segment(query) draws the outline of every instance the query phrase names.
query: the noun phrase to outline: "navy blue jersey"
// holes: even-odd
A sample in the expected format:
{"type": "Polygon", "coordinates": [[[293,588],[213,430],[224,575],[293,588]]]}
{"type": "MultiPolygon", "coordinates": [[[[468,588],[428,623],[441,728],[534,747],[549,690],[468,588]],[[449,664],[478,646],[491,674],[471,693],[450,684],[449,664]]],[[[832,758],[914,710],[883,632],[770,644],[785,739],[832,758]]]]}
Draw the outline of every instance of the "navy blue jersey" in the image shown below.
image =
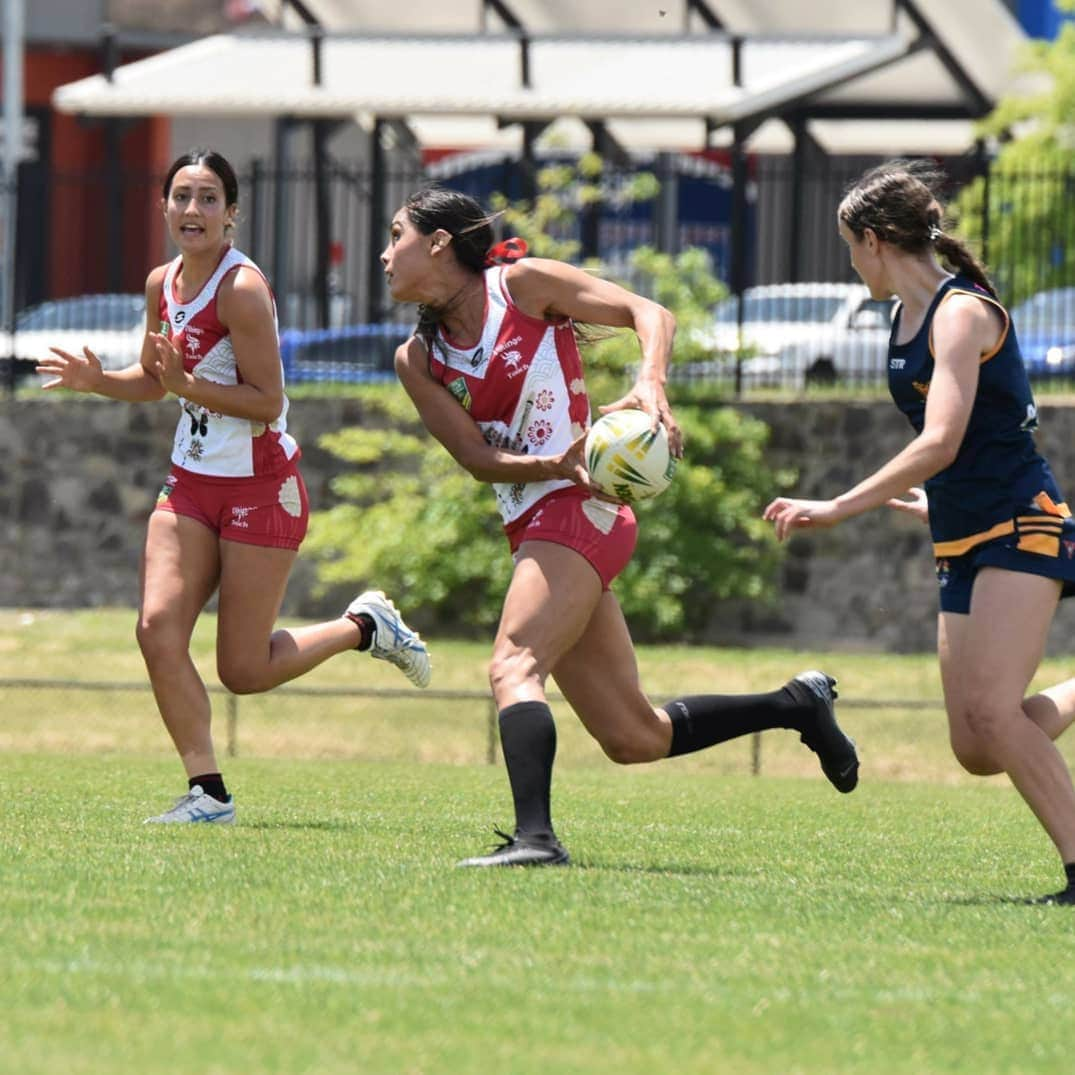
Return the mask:
{"type": "Polygon", "coordinates": [[[931,530],[936,556],[958,556],[983,543],[1009,534],[1020,534],[1019,547],[1034,551],[1033,546],[1060,534],[1056,519],[1070,515],[1046,460],[1037,452],[1032,433],[1037,428],[1037,412],[1014,330],[1007,313],[997,301],[968,279],[956,276],[942,284],[913,340],[897,345],[901,311],[894,318],[889,347],[889,391],[918,434],[923,430],[926,400],[934,370],[932,323],[939,305],[952,293],[972,294],[997,310],[1004,326],[998,346],[981,360],[978,385],[964,437],[955,462],[926,482],[931,530]]]}

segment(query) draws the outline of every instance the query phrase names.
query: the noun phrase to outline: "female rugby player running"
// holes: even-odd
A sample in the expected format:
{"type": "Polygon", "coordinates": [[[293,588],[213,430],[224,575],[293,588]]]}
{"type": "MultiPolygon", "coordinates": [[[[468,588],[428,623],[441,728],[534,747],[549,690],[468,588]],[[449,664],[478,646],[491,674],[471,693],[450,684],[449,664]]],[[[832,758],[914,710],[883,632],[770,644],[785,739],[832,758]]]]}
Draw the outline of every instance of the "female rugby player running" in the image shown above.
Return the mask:
{"type": "Polygon", "coordinates": [[[186,770],[189,789],[170,810],[146,820],[157,823],[231,823],[236,809],[217,764],[210,728],[211,712],[207,690],[189,654],[194,622],[214,592],[218,591],[217,669],[222,683],[236,693],[262,692],[297,677],[336,654],[357,648],[395,664],[417,686],[427,686],[431,669],[425,645],[380,590],[359,595],[339,619],[296,629],[272,630],[308,519],[307,493],[298,467],[299,447],[288,431],[274,297],[261,271],[229,241],[238,206],[238,181],[228,161],[211,150],[194,150],[174,161],[164,181],[161,207],[178,257],[150,271],[146,285],[146,335],[139,363],[120,371],[105,371],[90,350],[78,356],[55,349],[37,368],[53,378],[43,386],[93,393],[129,402],[159,400],[171,392],[181,407],[169,472],[149,520],[141,568],[141,596],[137,635],[160,713],[186,770]]]}
{"type": "Polygon", "coordinates": [[[382,258],[395,301],[420,304],[417,332],[396,353],[396,370],[427,428],[474,478],[493,485],[515,566],[493,647],[490,675],[517,823],[496,851],[461,862],[463,866],[543,865],[569,862],[551,824],[550,789],[557,736],[544,685],[551,674],[583,724],[613,761],[633,764],[683,754],[762,729],[781,727],[795,730],[819,756],[826,776],[843,793],[856,787],[858,763],[853,742],[840,731],[833,714],[834,679],[818,671],[805,672],[775,691],[758,695],[682,697],[655,708],[639,685],[635,653],[620,606],[608,587],[632,556],[637,528],[631,509],[593,496],[582,452],[591,413],[572,321],[634,329],[643,354],[637,381],[626,396],[602,410],[638,407],[666,426],[674,453],[681,454],[681,437],[665,396],[664,384],[675,326],[670,312],[655,303],[561,262],[536,258],[517,260],[521,243],[513,239],[494,250],[490,220],[475,200],[447,189],[425,189],[411,196],[395,215],[382,258]]]}

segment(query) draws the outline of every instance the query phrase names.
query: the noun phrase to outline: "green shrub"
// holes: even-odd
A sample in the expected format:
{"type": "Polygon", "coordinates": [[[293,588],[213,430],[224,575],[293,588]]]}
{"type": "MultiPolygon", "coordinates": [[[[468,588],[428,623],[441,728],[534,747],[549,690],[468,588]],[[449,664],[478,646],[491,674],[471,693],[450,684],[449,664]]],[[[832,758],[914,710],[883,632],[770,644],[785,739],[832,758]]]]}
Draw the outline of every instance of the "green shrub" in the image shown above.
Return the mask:
{"type": "MultiPolygon", "coordinates": [[[[322,436],[320,446],[353,466],[331,486],[340,503],[315,513],[305,550],[318,561],[318,579],[324,588],[369,578],[394,593],[405,594],[408,605],[442,628],[465,633],[494,628],[513,568],[491,490],[481,488],[418,424],[412,412],[401,420],[401,405],[411,408],[402,390],[392,395],[372,391],[363,408],[397,425],[386,429],[350,428],[322,436]]],[[[771,595],[780,553],[759,513],[785,476],[772,473],[765,463],[766,425],[730,408],[687,405],[675,409],[689,449],[669,490],[656,500],[637,506],[641,534],[634,559],[613,586],[638,639],[703,639],[716,603],[728,599],[765,599],[771,595]]]]}

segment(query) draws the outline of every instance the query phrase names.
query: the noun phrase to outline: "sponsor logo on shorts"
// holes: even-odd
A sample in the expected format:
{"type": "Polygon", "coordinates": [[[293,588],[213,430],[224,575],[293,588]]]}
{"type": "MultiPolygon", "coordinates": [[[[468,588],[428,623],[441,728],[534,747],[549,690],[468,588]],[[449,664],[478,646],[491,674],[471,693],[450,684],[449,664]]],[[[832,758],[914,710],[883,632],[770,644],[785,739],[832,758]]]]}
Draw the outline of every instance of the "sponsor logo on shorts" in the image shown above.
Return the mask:
{"type": "Polygon", "coordinates": [[[1075,559],[1075,540],[1064,539],[1062,542],[1068,560],[1075,559]]]}
{"type": "Polygon", "coordinates": [[[297,477],[293,474],[283,482],[279,490],[278,501],[281,507],[292,517],[299,518],[302,513],[302,506],[297,477]]]}
{"type": "Polygon", "coordinates": [[[946,559],[936,560],[936,571],[939,587],[943,588],[947,586],[950,580],[950,562],[946,559]]]}
{"type": "Polygon", "coordinates": [[[248,516],[256,509],[252,507],[244,506],[234,506],[231,508],[232,514],[230,525],[237,528],[249,528],[248,516]]]}
{"type": "Polygon", "coordinates": [[[581,510],[589,522],[600,532],[605,535],[610,534],[618,519],[618,509],[616,505],[594,498],[590,498],[582,502],[581,510]]]}
{"type": "Polygon", "coordinates": [[[174,490],[177,480],[174,475],[170,475],[165,481],[160,490],[157,497],[157,504],[162,503],[168,499],[174,490]]]}

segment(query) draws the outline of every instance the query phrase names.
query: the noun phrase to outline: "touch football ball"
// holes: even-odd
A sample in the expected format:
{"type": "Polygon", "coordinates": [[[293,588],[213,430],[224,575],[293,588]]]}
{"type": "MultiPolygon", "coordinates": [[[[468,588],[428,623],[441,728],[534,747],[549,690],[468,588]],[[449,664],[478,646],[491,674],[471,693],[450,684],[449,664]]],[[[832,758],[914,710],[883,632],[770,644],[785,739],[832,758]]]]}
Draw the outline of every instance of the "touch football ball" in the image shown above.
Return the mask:
{"type": "Polygon", "coordinates": [[[660,424],[654,431],[651,418],[641,410],[627,409],[612,412],[599,418],[589,430],[585,445],[585,458],[592,484],[604,495],[629,504],[657,496],[670,485],[678,460],[671,453],[665,428],[660,424]]]}

